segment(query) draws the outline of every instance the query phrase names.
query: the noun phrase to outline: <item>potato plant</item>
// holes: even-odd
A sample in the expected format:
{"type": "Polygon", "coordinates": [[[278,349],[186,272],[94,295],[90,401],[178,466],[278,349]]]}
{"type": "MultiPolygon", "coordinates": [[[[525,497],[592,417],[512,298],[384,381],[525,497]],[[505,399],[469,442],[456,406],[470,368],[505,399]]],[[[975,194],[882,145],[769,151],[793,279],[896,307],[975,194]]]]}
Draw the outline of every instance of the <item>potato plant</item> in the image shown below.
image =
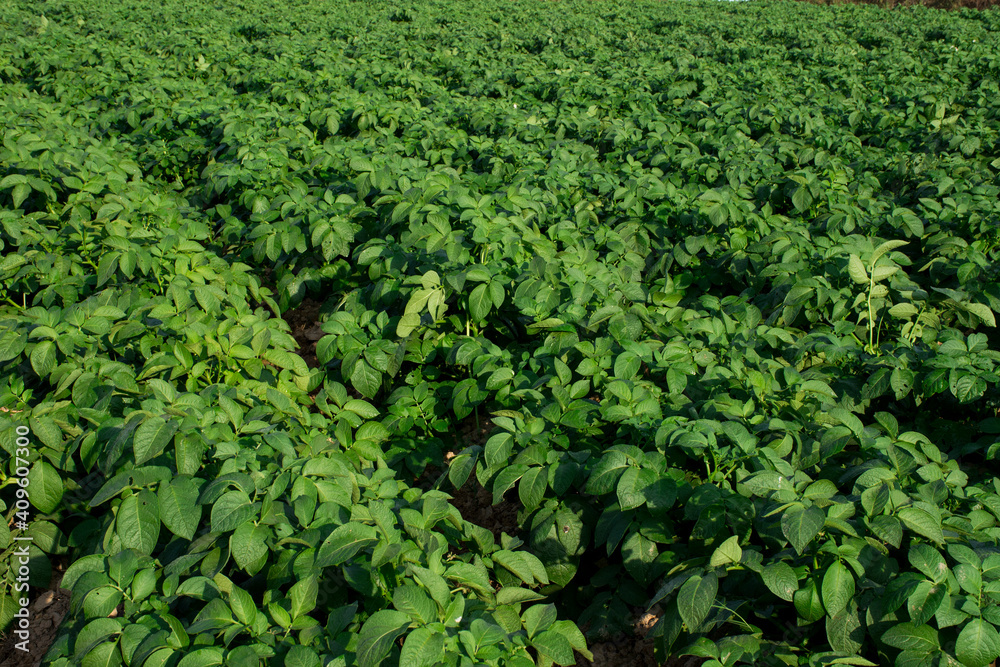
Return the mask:
{"type": "Polygon", "coordinates": [[[657,657],[700,655],[707,665],[987,666],[1000,656],[1000,391],[1000,291],[999,14],[787,3],[380,0],[361,2],[108,2],[8,0],[0,21],[0,512],[0,626],[10,628],[25,588],[32,596],[49,584],[54,563],[63,563],[72,606],[44,664],[137,667],[574,665],[643,610],[654,610],[657,657]],[[478,485],[519,512],[513,531],[468,521],[455,499],[478,485]],[[306,299],[321,304],[313,357],[286,321],[306,299]],[[14,554],[29,541],[27,581],[14,554]]]}

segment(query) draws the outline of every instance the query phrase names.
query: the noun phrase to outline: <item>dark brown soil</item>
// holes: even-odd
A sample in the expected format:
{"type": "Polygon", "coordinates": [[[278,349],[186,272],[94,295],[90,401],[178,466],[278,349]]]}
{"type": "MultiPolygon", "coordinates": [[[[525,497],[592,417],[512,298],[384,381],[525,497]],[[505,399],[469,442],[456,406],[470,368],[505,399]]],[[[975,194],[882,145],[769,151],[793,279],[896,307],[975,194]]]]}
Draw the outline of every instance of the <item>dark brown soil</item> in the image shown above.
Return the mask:
{"type": "Polygon", "coordinates": [[[519,502],[504,499],[497,505],[492,504],[493,497],[491,492],[481,486],[473,473],[462,488],[451,492],[453,496],[451,503],[459,510],[465,520],[490,530],[499,544],[502,532],[512,536],[518,535],[521,531],[517,516],[520,506],[519,502]]]}
{"type": "MultiPolygon", "coordinates": [[[[521,506],[518,501],[505,499],[494,506],[492,493],[481,485],[473,472],[460,489],[450,491],[454,497],[451,502],[460,512],[465,520],[490,530],[498,543],[503,532],[513,537],[521,532],[517,516],[521,506]]],[[[478,421],[474,415],[465,419],[458,427],[460,448],[456,451],[449,451],[445,457],[446,464],[465,447],[473,445],[484,445],[494,427],[492,422],[489,418],[481,416],[478,421]]]]}
{"type": "MultiPolygon", "coordinates": [[[[442,470],[436,466],[432,465],[428,465],[419,476],[409,483],[411,487],[418,488],[427,491],[434,488],[442,474],[442,470]]],[[[448,459],[454,456],[450,451],[448,459]]]]}
{"type": "Polygon", "coordinates": [[[620,667],[624,666],[635,667],[699,667],[707,659],[693,656],[671,657],[664,663],[657,662],[654,653],[653,639],[646,636],[659,619],[662,612],[658,605],[649,611],[638,609],[633,611],[633,630],[631,634],[622,633],[607,640],[589,642],[588,647],[594,657],[593,662],[584,658],[577,662],[577,667],[620,667]]]}
{"type": "MultiPolygon", "coordinates": [[[[588,647],[593,655],[593,661],[582,659],[577,663],[580,667],[610,667],[620,665],[628,665],[638,667],[657,667],[652,639],[647,639],[647,634],[658,619],[658,614],[635,611],[633,619],[633,630],[631,634],[621,633],[605,640],[588,642],[588,647]]],[[[659,611],[657,607],[654,612],[659,611]]]]}
{"type": "Polygon", "coordinates": [[[477,419],[475,415],[470,415],[459,424],[458,428],[460,440],[463,447],[474,445],[478,445],[483,446],[489,438],[494,427],[492,420],[488,417],[479,417],[477,426],[477,419]]]}
{"type": "Polygon", "coordinates": [[[291,326],[291,334],[299,345],[299,354],[310,368],[317,368],[321,366],[316,355],[316,342],[325,335],[320,328],[319,318],[323,303],[306,297],[299,306],[284,313],[281,317],[291,326]]]}
{"type": "Polygon", "coordinates": [[[52,582],[48,590],[42,591],[35,597],[29,608],[30,614],[29,629],[30,635],[27,653],[18,649],[14,645],[21,640],[10,630],[0,641],[0,667],[39,667],[44,656],[55,639],[60,625],[70,606],[70,590],[60,588],[63,571],[53,571],[52,582]]]}

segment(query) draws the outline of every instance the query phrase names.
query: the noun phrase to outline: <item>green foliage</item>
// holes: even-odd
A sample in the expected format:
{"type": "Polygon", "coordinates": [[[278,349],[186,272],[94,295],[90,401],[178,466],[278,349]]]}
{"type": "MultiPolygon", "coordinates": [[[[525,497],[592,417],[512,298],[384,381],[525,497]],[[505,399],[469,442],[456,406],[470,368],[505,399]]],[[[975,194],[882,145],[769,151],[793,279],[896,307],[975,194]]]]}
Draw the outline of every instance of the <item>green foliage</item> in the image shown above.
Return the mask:
{"type": "Polygon", "coordinates": [[[0,626],[9,624],[21,592],[14,550],[29,537],[30,586],[49,584],[52,557],[67,558],[71,608],[46,665],[574,665],[590,641],[627,628],[636,609],[660,614],[652,633],[659,655],[695,654],[711,665],[987,665],[1000,656],[1000,488],[994,462],[1000,449],[998,223],[1000,19],[995,12],[972,15],[775,3],[495,3],[473,2],[256,3],[254,14],[187,0],[123,4],[61,0],[5,5],[0,42],[0,449],[0,626]],[[472,524],[452,501],[477,485],[518,511],[516,528],[472,524]],[[322,303],[315,355],[303,353],[285,317],[308,297],[322,303]]]}

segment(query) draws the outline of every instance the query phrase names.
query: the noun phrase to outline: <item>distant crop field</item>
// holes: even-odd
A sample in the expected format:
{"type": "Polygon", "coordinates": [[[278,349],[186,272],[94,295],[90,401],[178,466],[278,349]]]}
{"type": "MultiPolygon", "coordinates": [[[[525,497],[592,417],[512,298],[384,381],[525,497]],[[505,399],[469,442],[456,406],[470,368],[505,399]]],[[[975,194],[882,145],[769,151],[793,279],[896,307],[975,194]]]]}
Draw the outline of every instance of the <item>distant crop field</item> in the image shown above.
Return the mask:
{"type": "Polygon", "coordinates": [[[779,2],[533,2],[436,0],[293,2],[56,0],[6,3],[0,22],[0,611],[0,663],[131,667],[679,665],[985,667],[1000,656],[1000,390],[1000,262],[1000,14],[779,2]]]}

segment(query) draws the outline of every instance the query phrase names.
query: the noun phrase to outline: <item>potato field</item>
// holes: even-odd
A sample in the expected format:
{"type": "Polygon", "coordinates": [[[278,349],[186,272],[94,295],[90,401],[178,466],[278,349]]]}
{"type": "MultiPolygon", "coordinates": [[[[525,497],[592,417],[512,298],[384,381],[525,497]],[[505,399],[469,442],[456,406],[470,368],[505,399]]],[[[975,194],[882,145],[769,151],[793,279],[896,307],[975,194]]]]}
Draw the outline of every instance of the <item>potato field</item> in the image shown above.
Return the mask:
{"type": "Polygon", "coordinates": [[[1000,656],[1000,116],[1000,11],[680,0],[0,0],[0,585],[1,664],[97,667],[505,667],[611,665],[988,667],[1000,656]],[[65,604],[44,643],[36,602],[64,590],[65,604]],[[627,662],[609,646],[634,648],[627,662]]]}

